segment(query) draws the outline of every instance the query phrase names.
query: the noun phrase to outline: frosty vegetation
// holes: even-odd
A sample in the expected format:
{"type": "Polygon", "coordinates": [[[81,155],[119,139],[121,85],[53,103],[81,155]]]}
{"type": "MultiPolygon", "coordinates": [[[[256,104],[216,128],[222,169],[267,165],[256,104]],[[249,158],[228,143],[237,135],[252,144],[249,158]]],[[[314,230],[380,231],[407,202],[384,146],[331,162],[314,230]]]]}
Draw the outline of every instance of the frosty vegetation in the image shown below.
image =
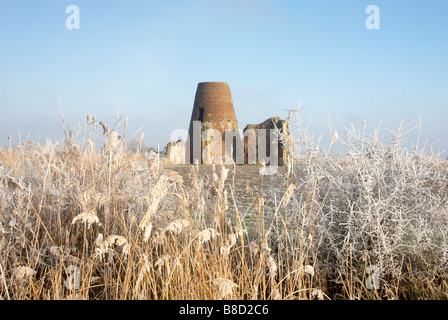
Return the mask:
{"type": "Polygon", "coordinates": [[[446,160],[417,145],[409,151],[403,147],[407,135],[403,128],[391,133],[389,143],[382,142],[378,130],[367,136],[364,126],[358,131],[349,126],[343,134],[332,132],[332,142],[325,147],[314,141],[301,122],[298,109],[289,114],[294,136],[282,136],[283,141],[294,154],[288,160],[283,175],[284,185],[269,198],[261,193],[254,193],[248,210],[239,208],[232,179],[245,179],[231,175],[236,166],[215,166],[211,175],[199,176],[197,166],[191,166],[188,185],[177,172],[165,168],[155,152],[143,156],[128,150],[125,139],[126,122],[121,130],[120,122],[110,127],[103,124],[99,133],[96,119],[89,116],[78,134],[67,135],[66,140],[55,143],[48,141],[45,146],[27,143],[0,149],[0,299],[443,299],[447,299],[448,243],[447,199],[448,168],[446,160]],[[347,153],[336,153],[333,148],[336,144],[345,145],[347,153]],[[105,144],[96,145],[103,133],[105,144]]]}

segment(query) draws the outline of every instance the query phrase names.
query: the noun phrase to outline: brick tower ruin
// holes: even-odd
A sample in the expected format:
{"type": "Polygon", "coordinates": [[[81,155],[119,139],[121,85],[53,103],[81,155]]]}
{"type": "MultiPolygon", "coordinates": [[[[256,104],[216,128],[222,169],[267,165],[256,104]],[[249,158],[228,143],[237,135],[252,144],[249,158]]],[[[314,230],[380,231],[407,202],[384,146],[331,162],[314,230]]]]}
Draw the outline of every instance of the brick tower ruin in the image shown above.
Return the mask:
{"type": "MultiPolygon", "coordinates": [[[[189,129],[189,141],[187,141],[187,147],[189,155],[187,157],[191,163],[198,161],[199,163],[206,162],[211,159],[204,159],[204,155],[213,158],[219,154],[222,157],[232,155],[228,147],[226,153],[225,133],[225,129],[238,130],[238,124],[235,113],[230,89],[228,84],[224,82],[200,82],[197,87],[192,114],[189,129]],[[212,137],[203,142],[203,135],[207,129],[216,129],[215,132],[220,134],[222,143],[221,151],[212,149],[213,142],[219,139],[212,137]],[[194,131],[194,125],[200,126],[199,130],[194,131]],[[194,132],[200,132],[200,137],[194,136],[194,132]]],[[[234,138],[231,144],[235,142],[236,138],[234,138]]]]}
{"type": "Polygon", "coordinates": [[[255,164],[265,163],[273,166],[284,165],[287,158],[287,150],[281,141],[277,131],[289,137],[289,122],[278,117],[272,117],[261,123],[247,125],[243,132],[238,131],[238,122],[236,118],[231,92],[228,84],[224,82],[200,82],[197,87],[188,133],[187,141],[180,140],[168,143],[166,150],[166,157],[174,164],[192,163],[217,164],[255,164]]]}

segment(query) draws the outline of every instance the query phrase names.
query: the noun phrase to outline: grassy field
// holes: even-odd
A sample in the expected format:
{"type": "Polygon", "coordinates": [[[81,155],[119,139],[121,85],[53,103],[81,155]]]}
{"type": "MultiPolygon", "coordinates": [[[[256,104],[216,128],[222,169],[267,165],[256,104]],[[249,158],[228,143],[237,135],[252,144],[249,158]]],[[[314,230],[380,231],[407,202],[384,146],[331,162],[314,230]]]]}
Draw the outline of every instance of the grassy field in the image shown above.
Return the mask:
{"type": "Polygon", "coordinates": [[[296,110],[289,118],[296,135],[282,137],[291,154],[286,165],[273,176],[259,176],[249,180],[240,166],[184,167],[181,175],[176,168],[167,168],[154,152],[145,156],[126,151],[125,136],[126,123],[120,130],[120,122],[110,130],[104,125],[105,144],[98,145],[98,124],[89,116],[81,136],[68,134],[66,140],[58,143],[47,142],[45,146],[27,143],[0,149],[0,299],[446,299],[448,295],[447,279],[448,263],[448,168],[446,160],[417,146],[408,152],[403,146],[407,133],[401,128],[391,134],[390,143],[384,144],[376,130],[373,135],[365,135],[365,129],[346,128],[344,135],[332,132],[333,140],[329,146],[323,147],[313,140],[302,124],[296,110]],[[333,152],[334,144],[344,145],[348,151],[343,154],[333,152]]]}

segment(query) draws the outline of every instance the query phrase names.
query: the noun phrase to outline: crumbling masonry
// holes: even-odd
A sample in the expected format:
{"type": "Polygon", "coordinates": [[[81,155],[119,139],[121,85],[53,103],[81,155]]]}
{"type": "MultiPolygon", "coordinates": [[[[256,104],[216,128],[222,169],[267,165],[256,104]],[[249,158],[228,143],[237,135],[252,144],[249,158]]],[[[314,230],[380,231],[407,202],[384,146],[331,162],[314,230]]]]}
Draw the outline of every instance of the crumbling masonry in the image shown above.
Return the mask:
{"type": "Polygon", "coordinates": [[[223,82],[200,82],[197,88],[188,134],[187,142],[181,140],[169,143],[166,150],[166,157],[174,163],[204,163],[208,164],[215,163],[231,163],[230,157],[236,164],[250,164],[261,163],[283,165],[286,158],[286,149],[280,141],[276,132],[289,132],[288,122],[277,117],[272,117],[259,124],[251,124],[246,126],[242,133],[238,130],[238,126],[229,85],[223,82]]]}

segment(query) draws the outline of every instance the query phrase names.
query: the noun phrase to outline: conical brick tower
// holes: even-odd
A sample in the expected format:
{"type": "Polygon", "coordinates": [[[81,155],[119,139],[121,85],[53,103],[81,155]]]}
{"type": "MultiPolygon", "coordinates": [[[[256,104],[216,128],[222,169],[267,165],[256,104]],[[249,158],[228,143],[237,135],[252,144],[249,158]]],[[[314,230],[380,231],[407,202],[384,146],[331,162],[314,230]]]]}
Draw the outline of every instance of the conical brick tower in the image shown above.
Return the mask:
{"type": "Polygon", "coordinates": [[[198,136],[194,137],[193,133],[194,125],[194,121],[200,121],[200,135],[201,139],[204,131],[208,129],[216,129],[220,132],[222,139],[222,156],[226,155],[224,134],[227,129],[238,130],[238,123],[236,118],[230,89],[228,84],[224,82],[202,82],[198,84],[189,128],[189,142],[186,144],[189,149],[189,157],[191,164],[197,160],[202,164],[202,150],[206,147],[202,141],[199,148],[198,136]],[[193,139],[196,139],[196,143],[194,143],[193,139]]]}

